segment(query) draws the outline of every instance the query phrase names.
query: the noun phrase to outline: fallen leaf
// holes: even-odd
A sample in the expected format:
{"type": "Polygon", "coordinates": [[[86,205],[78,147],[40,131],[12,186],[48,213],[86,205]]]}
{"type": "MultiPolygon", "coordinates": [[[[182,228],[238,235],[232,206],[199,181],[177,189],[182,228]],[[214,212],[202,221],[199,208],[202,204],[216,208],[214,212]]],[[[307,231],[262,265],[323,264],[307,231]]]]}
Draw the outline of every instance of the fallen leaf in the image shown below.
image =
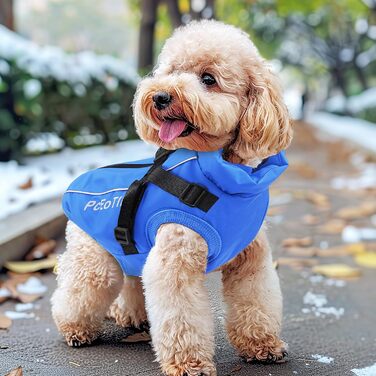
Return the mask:
{"type": "Polygon", "coordinates": [[[364,252],[356,255],[354,259],[355,261],[358,265],[370,268],[376,268],[376,253],[374,252],[364,252]]]}
{"type": "Polygon", "coordinates": [[[339,257],[353,255],[362,252],[364,252],[366,248],[365,247],[364,243],[352,243],[354,244],[342,245],[336,246],[325,249],[317,249],[317,256],[322,257],[339,257]]]}
{"type": "Polygon", "coordinates": [[[303,258],[282,257],[277,260],[279,266],[280,265],[285,265],[297,268],[310,267],[314,266],[318,264],[318,260],[315,259],[303,258]]]}
{"type": "Polygon", "coordinates": [[[309,191],[305,193],[305,199],[313,204],[319,208],[324,209],[328,209],[330,208],[330,204],[329,200],[327,196],[321,193],[313,191],[309,191]]]}
{"type": "Polygon", "coordinates": [[[289,171],[292,171],[297,173],[302,177],[306,179],[311,179],[316,178],[318,174],[316,170],[311,167],[312,166],[304,162],[296,162],[289,165],[289,171]]]}
{"type": "Polygon", "coordinates": [[[56,247],[56,241],[54,240],[48,240],[43,242],[42,242],[37,245],[30,250],[25,256],[25,260],[29,261],[38,260],[46,257],[53,252],[56,247]]]}
{"type": "Polygon", "coordinates": [[[33,181],[31,177],[24,183],[19,185],[18,188],[24,190],[26,190],[32,188],[33,184],[33,181]]]}
{"type": "Polygon", "coordinates": [[[151,341],[151,337],[150,334],[144,331],[144,332],[135,333],[128,336],[122,339],[120,342],[132,343],[143,342],[147,342],[151,341]]]}
{"type": "Polygon", "coordinates": [[[345,227],[346,226],[346,222],[344,220],[340,219],[332,219],[317,228],[318,232],[322,233],[323,234],[340,234],[345,227]]]}
{"type": "Polygon", "coordinates": [[[312,271],[315,273],[323,275],[330,278],[350,278],[359,277],[361,273],[359,269],[357,268],[351,267],[345,264],[327,264],[323,265],[318,265],[313,267],[312,271]]]}
{"type": "Polygon", "coordinates": [[[277,270],[279,265],[278,262],[279,261],[273,261],[273,268],[277,270]]]}
{"type": "Polygon", "coordinates": [[[290,256],[305,257],[312,257],[316,256],[317,252],[317,248],[313,247],[288,247],[286,250],[286,251],[290,256]]]}
{"type": "Polygon", "coordinates": [[[282,242],[282,246],[285,247],[303,247],[310,246],[312,243],[312,238],[310,237],[304,237],[302,238],[288,238],[283,240],[282,242]]]}
{"type": "Polygon", "coordinates": [[[2,314],[0,314],[0,329],[8,329],[12,324],[12,320],[6,316],[2,314]]]}
{"type": "Polygon", "coordinates": [[[30,277],[30,274],[26,274],[25,276],[13,273],[10,278],[3,283],[3,287],[9,290],[13,299],[16,299],[23,303],[30,303],[40,298],[41,298],[42,294],[30,294],[22,293],[17,290],[17,286],[22,283],[26,282],[30,277]]]}
{"type": "Polygon", "coordinates": [[[319,217],[314,215],[308,214],[309,215],[304,215],[302,219],[303,223],[309,225],[315,225],[319,223],[320,222],[320,218],[319,217]]]}
{"type": "Polygon", "coordinates": [[[233,374],[240,371],[242,368],[242,366],[240,365],[235,366],[232,370],[231,368],[230,374],[233,374]]]}
{"type": "Polygon", "coordinates": [[[28,261],[10,261],[5,263],[4,266],[8,269],[14,272],[19,273],[28,273],[46,269],[54,268],[56,264],[57,256],[55,255],[50,255],[48,258],[40,260],[28,261]]]}
{"type": "Polygon", "coordinates": [[[9,346],[4,344],[0,344],[0,349],[8,349],[9,347],[9,346]]]}
{"type": "Polygon", "coordinates": [[[358,206],[348,207],[343,208],[338,211],[337,211],[335,215],[339,218],[347,220],[349,220],[367,217],[372,215],[376,213],[376,202],[365,202],[358,206]]]}
{"type": "Polygon", "coordinates": [[[7,374],[4,376],[23,376],[23,374],[22,367],[20,366],[17,368],[12,370],[7,374]]]}

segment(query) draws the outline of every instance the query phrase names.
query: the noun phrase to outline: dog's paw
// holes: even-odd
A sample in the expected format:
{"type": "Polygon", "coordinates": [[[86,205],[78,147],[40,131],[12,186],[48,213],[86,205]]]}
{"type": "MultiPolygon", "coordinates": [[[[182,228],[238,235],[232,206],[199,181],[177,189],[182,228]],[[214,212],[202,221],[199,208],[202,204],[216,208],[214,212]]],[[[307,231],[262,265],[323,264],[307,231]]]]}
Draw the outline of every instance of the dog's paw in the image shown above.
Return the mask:
{"type": "Polygon", "coordinates": [[[115,301],[111,306],[107,314],[107,317],[115,320],[116,324],[120,326],[125,328],[130,327],[138,328],[142,327],[147,320],[146,312],[144,310],[134,311],[128,310],[121,304],[119,304],[115,301]]]}
{"type": "Polygon", "coordinates": [[[64,336],[67,344],[72,347],[80,347],[92,344],[92,342],[98,337],[98,332],[92,328],[84,328],[76,324],[64,324],[60,325],[59,329],[64,336]]]}
{"type": "Polygon", "coordinates": [[[244,360],[251,363],[263,363],[267,364],[280,363],[286,363],[288,354],[287,348],[288,350],[288,345],[282,341],[278,341],[278,343],[274,345],[267,345],[264,347],[260,347],[260,344],[257,345],[248,349],[247,353],[243,352],[241,355],[244,360]]]}
{"type": "Polygon", "coordinates": [[[162,364],[162,368],[163,372],[166,376],[216,376],[217,374],[215,366],[211,363],[207,362],[203,362],[198,360],[193,360],[191,361],[187,360],[186,362],[178,364],[179,363],[162,364]]]}

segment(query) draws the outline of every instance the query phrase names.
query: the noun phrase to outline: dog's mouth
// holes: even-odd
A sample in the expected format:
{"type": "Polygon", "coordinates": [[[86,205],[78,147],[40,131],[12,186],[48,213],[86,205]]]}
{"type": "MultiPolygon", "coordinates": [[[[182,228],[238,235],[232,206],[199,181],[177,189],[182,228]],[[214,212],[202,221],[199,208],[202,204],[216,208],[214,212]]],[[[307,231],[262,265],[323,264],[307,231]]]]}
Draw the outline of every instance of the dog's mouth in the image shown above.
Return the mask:
{"type": "Polygon", "coordinates": [[[186,119],[181,117],[179,118],[173,118],[167,117],[161,120],[160,126],[158,134],[160,139],[164,142],[169,143],[180,137],[187,137],[197,128],[192,124],[186,119]]]}

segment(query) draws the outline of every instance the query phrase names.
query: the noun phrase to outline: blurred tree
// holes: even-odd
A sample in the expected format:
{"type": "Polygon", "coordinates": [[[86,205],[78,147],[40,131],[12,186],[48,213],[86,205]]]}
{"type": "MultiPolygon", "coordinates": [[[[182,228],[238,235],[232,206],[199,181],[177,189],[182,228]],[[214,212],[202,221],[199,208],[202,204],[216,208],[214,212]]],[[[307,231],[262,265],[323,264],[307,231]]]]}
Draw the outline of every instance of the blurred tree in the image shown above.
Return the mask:
{"type": "Polygon", "coordinates": [[[2,24],[8,28],[12,30],[14,30],[14,23],[13,4],[13,0],[1,0],[0,3],[0,24],[2,24]]]}
{"type": "Polygon", "coordinates": [[[329,2],[325,0],[313,0],[309,2],[298,2],[294,0],[260,0],[256,2],[249,0],[239,0],[234,6],[233,1],[226,1],[223,8],[219,8],[218,13],[219,18],[239,26],[250,33],[255,43],[266,57],[278,57],[283,63],[293,66],[298,67],[306,81],[311,77],[316,78],[327,73],[331,76],[331,87],[340,89],[345,96],[370,87],[367,68],[376,58],[376,49],[375,45],[376,35],[375,24],[376,0],[333,0],[329,2]],[[233,13],[238,13],[237,19],[233,13]]]}
{"type": "Polygon", "coordinates": [[[187,23],[192,20],[203,19],[209,19],[214,18],[214,6],[215,0],[131,0],[132,6],[141,9],[141,18],[139,38],[138,61],[138,68],[143,74],[152,68],[154,61],[155,45],[157,20],[163,22],[170,33],[171,27],[175,28],[187,23]],[[168,18],[162,8],[163,6],[167,8],[168,18]]]}

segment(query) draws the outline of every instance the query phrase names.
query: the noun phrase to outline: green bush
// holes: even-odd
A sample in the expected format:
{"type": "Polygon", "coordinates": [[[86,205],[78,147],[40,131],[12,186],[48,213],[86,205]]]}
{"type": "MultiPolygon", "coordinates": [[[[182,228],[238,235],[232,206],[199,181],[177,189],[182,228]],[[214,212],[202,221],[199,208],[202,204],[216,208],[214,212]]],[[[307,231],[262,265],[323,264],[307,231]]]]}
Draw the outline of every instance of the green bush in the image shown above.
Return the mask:
{"type": "Polygon", "coordinates": [[[77,148],[96,144],[113,143],[119,140],[136,137],[132,121],[131,106],[138,78],[137,74],[123,62],[110,56],[94,54],[90,52],[84,52],[77,54],[67,54],[58,48],[50,47],[39,47],[4,28],[0,26],[0,160],[19,159],[23,154],[33,152],[26,147],[28,140],[44,134],[55,134],[64,141],[60,147],[67,146],[77,148]]]}

